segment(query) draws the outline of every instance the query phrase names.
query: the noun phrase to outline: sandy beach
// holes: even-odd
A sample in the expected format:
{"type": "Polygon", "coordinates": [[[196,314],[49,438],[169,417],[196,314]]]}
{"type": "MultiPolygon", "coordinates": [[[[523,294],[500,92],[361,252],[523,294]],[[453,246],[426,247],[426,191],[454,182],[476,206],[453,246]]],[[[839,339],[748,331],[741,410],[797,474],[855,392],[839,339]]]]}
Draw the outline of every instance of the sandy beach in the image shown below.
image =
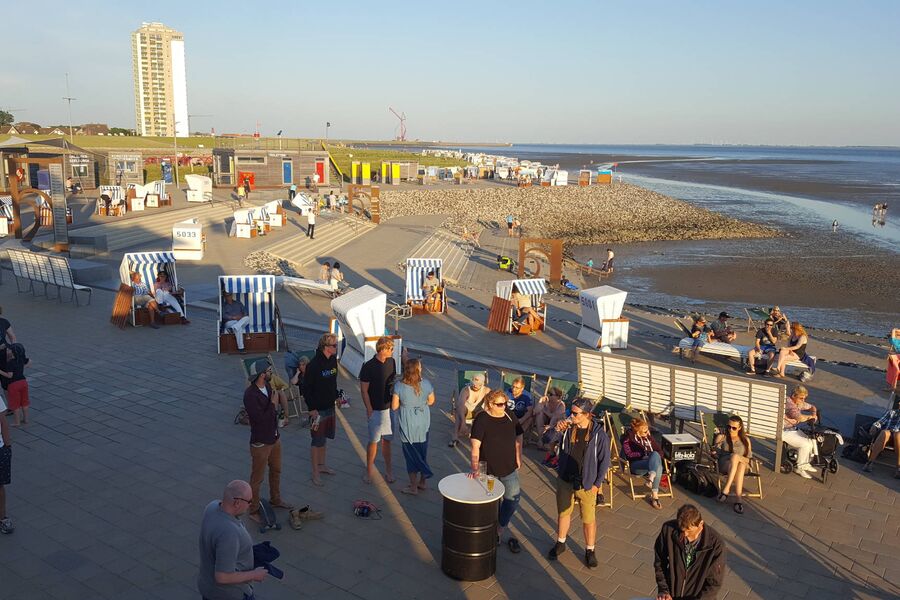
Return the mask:
{"type": "Polygon", "coordinates": [[[381,194],[381,215],[387,219],[406,215],[445,214],[449,216],[447,226],[460,231],[465,225],[471,232],[488,224],[505,222],[506,215],[512,214],[521,221],[526,236],[560,238],[568,244],[592,244],[623,243],[657,240],[688,240],[775,237],[779,232],[772,228],[731,218],[631,184],[617,184],[586,187],[535,187],[523,189],[495,185],[475,188],[429,189],[410,191],[386,191],[381,194]]]}

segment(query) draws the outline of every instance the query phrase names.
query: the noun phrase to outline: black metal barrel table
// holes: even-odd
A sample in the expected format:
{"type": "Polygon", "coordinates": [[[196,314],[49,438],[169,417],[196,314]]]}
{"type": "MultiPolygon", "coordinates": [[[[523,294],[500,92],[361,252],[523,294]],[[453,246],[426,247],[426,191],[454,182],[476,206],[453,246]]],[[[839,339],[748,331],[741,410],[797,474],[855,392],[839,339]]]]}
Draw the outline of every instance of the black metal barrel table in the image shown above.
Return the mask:
{"type": "Polygon", "coordinates": [[[491,495],[487,492],[486,484],[463,473],[458,473],[444,478],[439,482],[438,488],[443,497],[443,524],[441,568],[445,574],[455,579],[466,581],[481,581],[492,576],[496,569],[497,530],[499,505],[505,490],[500,480],[495,480],[491,495]]]}

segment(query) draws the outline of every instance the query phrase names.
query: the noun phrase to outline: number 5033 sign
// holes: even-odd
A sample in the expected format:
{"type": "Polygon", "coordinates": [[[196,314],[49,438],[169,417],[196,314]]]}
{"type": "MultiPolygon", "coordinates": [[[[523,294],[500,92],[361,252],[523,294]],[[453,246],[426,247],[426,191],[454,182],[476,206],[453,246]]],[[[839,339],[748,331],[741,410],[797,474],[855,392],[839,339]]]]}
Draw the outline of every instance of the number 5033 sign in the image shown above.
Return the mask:
{"type": "Polygon", "coordinates": [[[202,228],[201,224],[179,223],[173,226],[173,250],[197,250],[202,249],[202,228]]]}

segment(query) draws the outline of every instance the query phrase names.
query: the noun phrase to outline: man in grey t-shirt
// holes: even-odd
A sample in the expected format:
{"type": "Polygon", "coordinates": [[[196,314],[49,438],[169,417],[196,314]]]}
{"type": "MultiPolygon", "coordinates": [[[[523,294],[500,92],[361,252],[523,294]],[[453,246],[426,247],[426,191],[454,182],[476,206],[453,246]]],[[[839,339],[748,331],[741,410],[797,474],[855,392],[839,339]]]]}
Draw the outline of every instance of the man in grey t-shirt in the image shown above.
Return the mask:
{"type": "Polygon", "coordinates": [[[209,502],[204,512],[199,539],[200,567],[198,578],[198,589],[205,600],[248,600],[253,598],[252,582],[262,581],[268,573],[264,567],[253,569],[254,561],[252,540],[239,517],[246,512],[250,503],[251,487],[246,481],[236,480],[229,483],[224,490],[222,500],[209,502]]]}

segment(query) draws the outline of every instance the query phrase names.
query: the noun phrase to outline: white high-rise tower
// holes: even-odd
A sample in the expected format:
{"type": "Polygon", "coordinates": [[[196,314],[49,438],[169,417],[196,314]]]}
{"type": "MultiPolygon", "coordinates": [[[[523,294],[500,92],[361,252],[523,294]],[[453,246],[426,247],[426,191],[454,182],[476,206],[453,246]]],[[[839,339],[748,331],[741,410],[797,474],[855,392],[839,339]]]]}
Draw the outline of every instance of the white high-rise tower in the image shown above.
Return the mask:
{"type": "Polygon", "coordinates": [[[141,27],[132,33],[132,42],[136,128],[137,134],[151,136],[173,136],[184,137],[189,135],[184,38],[183,34],[160,23],[143,23],[141,27]]]}

